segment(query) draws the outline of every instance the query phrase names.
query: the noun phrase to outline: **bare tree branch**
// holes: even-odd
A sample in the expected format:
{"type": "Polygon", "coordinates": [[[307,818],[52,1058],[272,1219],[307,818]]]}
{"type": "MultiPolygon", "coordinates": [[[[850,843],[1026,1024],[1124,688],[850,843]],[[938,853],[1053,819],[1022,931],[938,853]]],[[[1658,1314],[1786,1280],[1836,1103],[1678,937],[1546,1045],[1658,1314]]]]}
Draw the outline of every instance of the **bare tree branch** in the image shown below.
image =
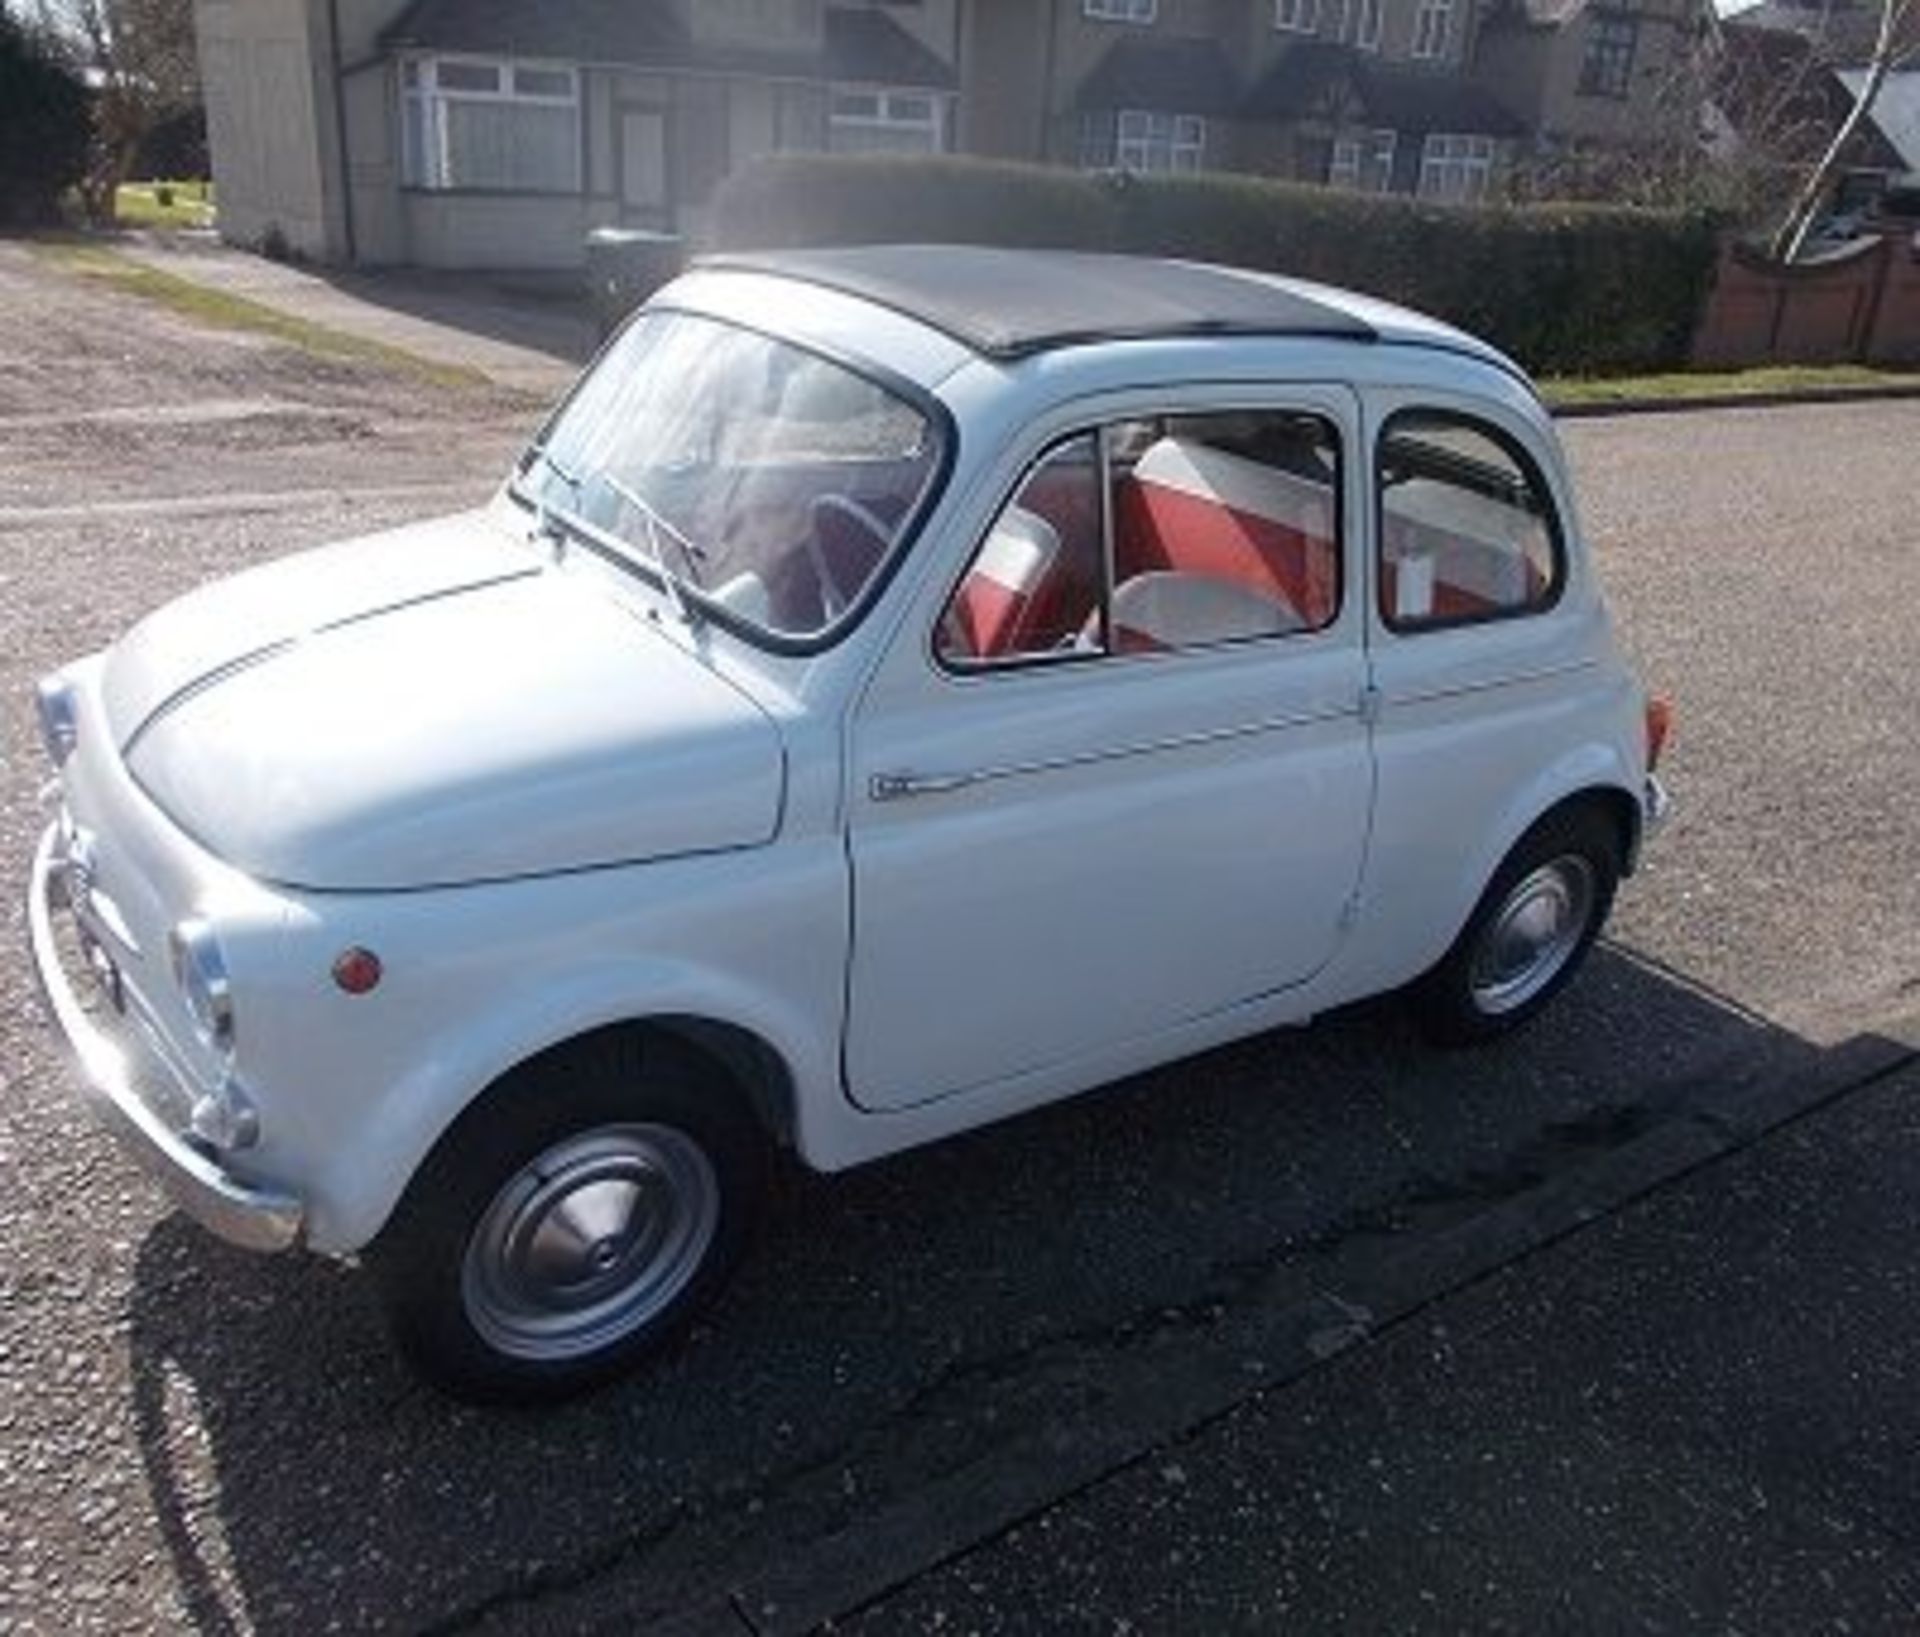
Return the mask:
{"type": "Polygon", "coordinates": [[[1820,205],[1848,150],[1865,123],[1890,70],[1914,48],[1905,39],[1906,25],[1920,0],[1884,0],[1874,46],[1866,67],[1866,76],[1845,119],[1796,194],[1771,244],[1775,259],[1791,263],[1802,255],[1820,205]]]}

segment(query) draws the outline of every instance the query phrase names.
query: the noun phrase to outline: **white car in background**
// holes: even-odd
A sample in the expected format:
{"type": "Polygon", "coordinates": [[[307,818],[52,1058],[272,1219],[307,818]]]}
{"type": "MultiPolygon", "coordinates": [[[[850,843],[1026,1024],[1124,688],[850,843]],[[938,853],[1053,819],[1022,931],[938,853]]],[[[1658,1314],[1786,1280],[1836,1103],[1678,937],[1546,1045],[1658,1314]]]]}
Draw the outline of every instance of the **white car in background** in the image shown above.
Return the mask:
{"type": "Polygon", "coordinates": [[[1535,1014],[1574,974],[1665,802],[1651,771],[1666,727],[1616,650],[1548,416],[1523,374],[1491,348],[1432,320],[1346,293],[1203,265],[945,247],[885,247],[706,262],[659,294],[606,349],[486,509],[292,557],[194,592],[42,685],[39,711],[62,802],[34,864],[29,916],[37,970],[95,1105],[192,1215],[237,1244],[366,1258],[406,1351],[439,1383],[472,1397],[557,1397],[620,1370],[683,1323],[745,1245],[775,1150],[830,1171],[920,1144],[1356,998],[1407,986],[1428,1028],[1452,1041],[1494,1037],[1535,1014]]]}

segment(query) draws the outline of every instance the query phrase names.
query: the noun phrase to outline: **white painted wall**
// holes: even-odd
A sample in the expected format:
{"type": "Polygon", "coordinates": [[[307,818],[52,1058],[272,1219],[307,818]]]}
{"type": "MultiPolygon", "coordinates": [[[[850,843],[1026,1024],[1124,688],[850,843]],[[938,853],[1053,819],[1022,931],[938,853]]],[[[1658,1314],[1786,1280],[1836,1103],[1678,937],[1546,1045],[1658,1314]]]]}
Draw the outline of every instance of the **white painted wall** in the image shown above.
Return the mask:
{"type": "Polygon", "coordinates": [[[589,224],[586,200],[572,196],[540,196],[413,192],[402,195],[410,262],[423,268],[554,270],[576,268],[582,264],[584,234],[589,224]]]}
{"type": "Polygon", "coordinates": [[[315,100],[315,46],[307,0],[198,0],[195,13],[208,120],[208,137],[223,236],[235,243],[257,244],[277,228],[292,249],[317,259],[331,259],[341,253],[339,209],[327,196],[323,144],[332,125],[315,100]]]}

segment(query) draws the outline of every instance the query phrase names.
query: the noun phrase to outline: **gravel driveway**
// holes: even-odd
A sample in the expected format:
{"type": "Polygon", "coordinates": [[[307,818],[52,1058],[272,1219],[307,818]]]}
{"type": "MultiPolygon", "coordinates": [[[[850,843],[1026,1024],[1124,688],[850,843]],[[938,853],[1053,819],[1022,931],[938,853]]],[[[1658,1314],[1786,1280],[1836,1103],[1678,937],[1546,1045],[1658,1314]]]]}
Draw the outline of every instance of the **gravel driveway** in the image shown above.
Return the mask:
{"type": "MultiPolygon", "coordinates": [[[[870,1555],[900,1548],[862,1531],[935,1479],[993,1456],[1045,1469],[1072,1428],[1146,1425],[1154,1392],[1201,1368],[1261,1374],[1262,1358],[1218,1355],[1235,1315],[1360,1244],[1400,1250],[1684,1113],[1705,1086],[1816,1067],[1841,1043],[1920,1003],[1920,634],[1911,452],[1920,445],[1920,403],[1584,421],[1566,429],[1592,533],[1626,641],[1679,708],[1670,768],[1680,812],[1619,911],[1612,940],[1573,995],[1524,1040],[1467,1057],[1431,1054],[1381,1005],[1235,1046],[1012,1123],[837,1179],[785,1178],[765,1243],[709,1324],[648,1375],[555,1414],[487,1416],[451,1407],[416,1386],[391,1357],[362,1280],[349,1268],[231,1253],[171,1214],[75,1107],[19,962],[0,983],[0,1628],[286,1630],[639,1623],[837,1531],[870,1555]]],[[[38,824],[41,757],[27,701],[33,678],[203,579],[304,544],[478,502],[539,413],[523,400],[426,384],[193,327],[40,266],[17,245],[0,250],[0,699],[0,872],[9,949],[23,937],[17,897],[38,824]]]]}

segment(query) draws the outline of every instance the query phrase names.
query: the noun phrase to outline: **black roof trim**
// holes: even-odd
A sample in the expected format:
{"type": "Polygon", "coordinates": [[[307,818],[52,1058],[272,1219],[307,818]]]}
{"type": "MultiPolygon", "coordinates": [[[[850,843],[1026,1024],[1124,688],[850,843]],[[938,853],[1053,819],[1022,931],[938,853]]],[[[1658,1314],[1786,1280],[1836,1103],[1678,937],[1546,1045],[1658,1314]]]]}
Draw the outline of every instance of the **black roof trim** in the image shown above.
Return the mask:
{"type": "Polygon", "coordinates": [[[1379,339],[1373,327],[1336,306],[1279,287],[1255,275],[1212,265],[1078,252],[1012,250],[950,245],[885,245],[843,249],[704,257],[697,265],[793,278],[856,296],[916,319],[984,356],[1009,361],[1068,346],[1103,340],[1172,338],[1204,335],[1319,336],[1366,342],[1379,339]]]}
{"type": "Polygon", "coordinates": [[[820,49],[782,50],[703,44],[689,31],[682,9],[664,0],[414,0],[381,34],[383,47],[512,56],[659,71],[709,72],[788,79],[809,79],[951,91],[955,85],[954,69],[888,15],[828,6],[823,16],[820,49]]]}
{"type": "Polygon", "coordinates": [[[1351,106],[1371,122],[1412,136],[1441,132],[1511,137],[1523,134],[1525,125],[1485,87],[1452,73],[1383,61],[1349,46],[1313,40],[1292,46],[1248,93],[1242,108],[1249,117],[1291,122],[1351,106]]]}
{"type": "Polygon", "coordinates": [[[1094,111],[1143,110],[1215,117],[1234,113],[1241,98],[1237,78],[1222,46],[1212,38],[1152,37],[1130,34],[1117,38],[1077,88],[1073,102],[1078,109],[1094,111]]]}
{"type": "Polygon", "coordinates": [[[538,0],[416,0],[381,33],[387,48],[416,48],[582,62],[622,62],[680,68],[693,60],[693,44],[682,19],[666,0],[568,0],[561,4],[543,4],[538,0]]]}
{"type": "Polygon", "coordinates": [[[851,10],[829,5],[824,14],[824,67],[829,78],[840,82],[953,91],[957,83],[953,67],[909,33],[893,18],[877,11],[851,10]]]}

